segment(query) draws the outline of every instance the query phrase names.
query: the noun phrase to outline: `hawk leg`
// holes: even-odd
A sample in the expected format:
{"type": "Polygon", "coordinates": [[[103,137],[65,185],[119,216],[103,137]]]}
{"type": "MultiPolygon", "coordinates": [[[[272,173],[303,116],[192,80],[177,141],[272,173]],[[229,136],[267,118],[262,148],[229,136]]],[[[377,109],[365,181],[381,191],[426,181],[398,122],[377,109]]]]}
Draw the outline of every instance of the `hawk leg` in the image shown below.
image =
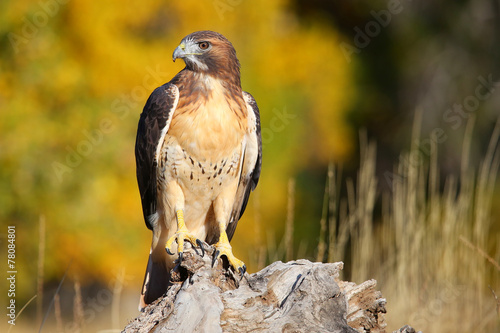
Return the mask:
{"type": "Polygon", "coordinates": [[[229,264],[233,267],[235,271],[239,273],[242,278],[246,271],[246,267],[243,261],[240,260],[235,257],[232,252],[232,248],[229,242],[225,229],[225,223],[219,223],[220,230],[220,234],[218,242],[214,246],[216,250],[213,257],[212,266],[213,266],[219,257],[224,255],[228,258],[229,264]]]}
{"type": "Polygon", "coordinates": [[[204,249],[200,240],[190,233],[185,224],[184,219],[184,215],[183,210],[177,210],[176,214],[177,218],[177,230],[175,234],[166,241],[165,248],[167,253],[171,255],[175,255],[172,251],[172,245],[175,240],[178,244],[177,251],[179,258],[179,262],[183,261],[182,260],[184,245],[184,240],[189,241],[193,246],[197,245],[201,247],[203,257],[204,253],[204,249]]]}

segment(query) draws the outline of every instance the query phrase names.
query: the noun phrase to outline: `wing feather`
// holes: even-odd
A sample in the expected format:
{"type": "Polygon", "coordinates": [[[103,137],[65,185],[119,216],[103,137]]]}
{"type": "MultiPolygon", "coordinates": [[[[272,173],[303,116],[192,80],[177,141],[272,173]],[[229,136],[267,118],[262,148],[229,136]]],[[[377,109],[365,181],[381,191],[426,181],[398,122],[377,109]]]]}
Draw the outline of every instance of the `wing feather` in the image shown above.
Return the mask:
{"type": "Polygon", "coordinates": [[[251,94],[243,91],[243,96],[245,100],[249,119],[249,128],[251,129],[248,134],[247,141],[244,150],[243,164],[238,187],[229,223],[226,229],[227,237],[231,240],[239,220],[245,211],[251,191],[255,189],[259,180],[261,170],[262,158],[262,147],[261,130],[259,109],[255,100],[251,94]]]}
{"type": "Polygon", "coordinates": [[[152,230],[158,218],[157,209],[157,161],[163,141],[179,99],[179,92],[176,85],[168,83],[160,87],[156,88],[150,96],[145,105],[139,121],[135,147],[136,165],[136,172],[145,222],[147,227],[152,230]]]}

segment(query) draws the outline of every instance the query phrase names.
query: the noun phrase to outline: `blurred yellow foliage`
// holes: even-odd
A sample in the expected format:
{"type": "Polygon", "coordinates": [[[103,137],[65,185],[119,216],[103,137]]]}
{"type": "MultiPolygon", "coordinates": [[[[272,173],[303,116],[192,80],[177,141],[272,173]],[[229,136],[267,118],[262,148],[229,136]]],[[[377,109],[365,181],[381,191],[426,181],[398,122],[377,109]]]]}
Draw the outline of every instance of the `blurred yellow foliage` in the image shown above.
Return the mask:
{"type": "MultiPolygon", "coordinates": [[[[136,282],[137,291],[145,269],[151,234],[144,225],[135,177],[134,142],[139,115],[150,92],[174,76],[185,65],[180,61],[172,64],[171,55],[180,40],[187,34],[197,30],[215,30],[225,35],[235,46],[241,63],[243,88],[253,94],[260,107],[264,141],[264,157],[261,181],[258,188],[260,233],[252,222],[256,214],[251,203],[235,234],[235,253],[248,263],[258,240],[265,240],[264,229],[280,229],[284,222],[287,180],[304,167],[333,160],[343,160],[350,152],[352,135],[344,117],[355,94],[351,80],[351,70],[340,51],[337,33],[320,21],[303,25],[290,10],[291,1],[202,1],[186,0],[167,3],[154,0],[137,2],[109,1],[102,2],[78,0],[67,1],[45,0],[38,2],[19,0],[4,3],[0,12],[2,47],[0,62],[0,108],[1,203],[0,217],[3,229],[14,223],[22,236],[18,260],[25,263],[25,298],[35,292],[38,216],[44,213],[47,222],[46,279],[59,280],[72,260],[71,270],[83,281],[96,280],[108,283],[122,266],[136,282]]],[[[250,261],[250,271],[258,269],[250,261]]]]}

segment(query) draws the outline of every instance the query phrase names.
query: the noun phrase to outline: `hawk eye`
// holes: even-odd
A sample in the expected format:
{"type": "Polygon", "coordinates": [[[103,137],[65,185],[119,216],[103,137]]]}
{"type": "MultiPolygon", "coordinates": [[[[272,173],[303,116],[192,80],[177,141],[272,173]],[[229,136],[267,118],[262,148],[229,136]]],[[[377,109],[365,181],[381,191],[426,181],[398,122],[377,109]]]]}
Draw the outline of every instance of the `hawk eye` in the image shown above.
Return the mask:
{"type": "Polygon", "coordinates": [[[204,50],[209,49],[207,48],[211,45],[207,42],[206,41],[198,43],[200,49],[204,50]]]}

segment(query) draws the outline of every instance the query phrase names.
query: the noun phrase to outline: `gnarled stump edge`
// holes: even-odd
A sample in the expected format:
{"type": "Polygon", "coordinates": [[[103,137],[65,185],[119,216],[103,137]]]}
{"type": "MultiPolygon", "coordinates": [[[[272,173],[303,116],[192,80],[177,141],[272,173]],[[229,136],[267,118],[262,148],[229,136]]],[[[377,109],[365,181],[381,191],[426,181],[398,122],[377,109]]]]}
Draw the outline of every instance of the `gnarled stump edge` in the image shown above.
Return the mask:
{"type": "MultiPolygon", "coordinates": [[[[339,280],[339,272],[343,267],[343,263],[314,263],[307,260],[298,260],[285,263],[278,261],[251,275],[247,274],[241,279],[230,270],[224,257],[212,267],[213,247],[205,244],[205,254],[202,258],[199,250],[186,246],[182,263],[175,268],[172,276],[173,284],[164,296],[148,306],[141,314],[126,326],[122,332],[130,333],[202,332],[370,332],[385,332],[386,301],[376,289],[376,280],[368,280],[359,285],[339,280]]],[[[409,326],[405,326],[394,332],[401,333],[415,333],[414,329],[409,326]]]]}

